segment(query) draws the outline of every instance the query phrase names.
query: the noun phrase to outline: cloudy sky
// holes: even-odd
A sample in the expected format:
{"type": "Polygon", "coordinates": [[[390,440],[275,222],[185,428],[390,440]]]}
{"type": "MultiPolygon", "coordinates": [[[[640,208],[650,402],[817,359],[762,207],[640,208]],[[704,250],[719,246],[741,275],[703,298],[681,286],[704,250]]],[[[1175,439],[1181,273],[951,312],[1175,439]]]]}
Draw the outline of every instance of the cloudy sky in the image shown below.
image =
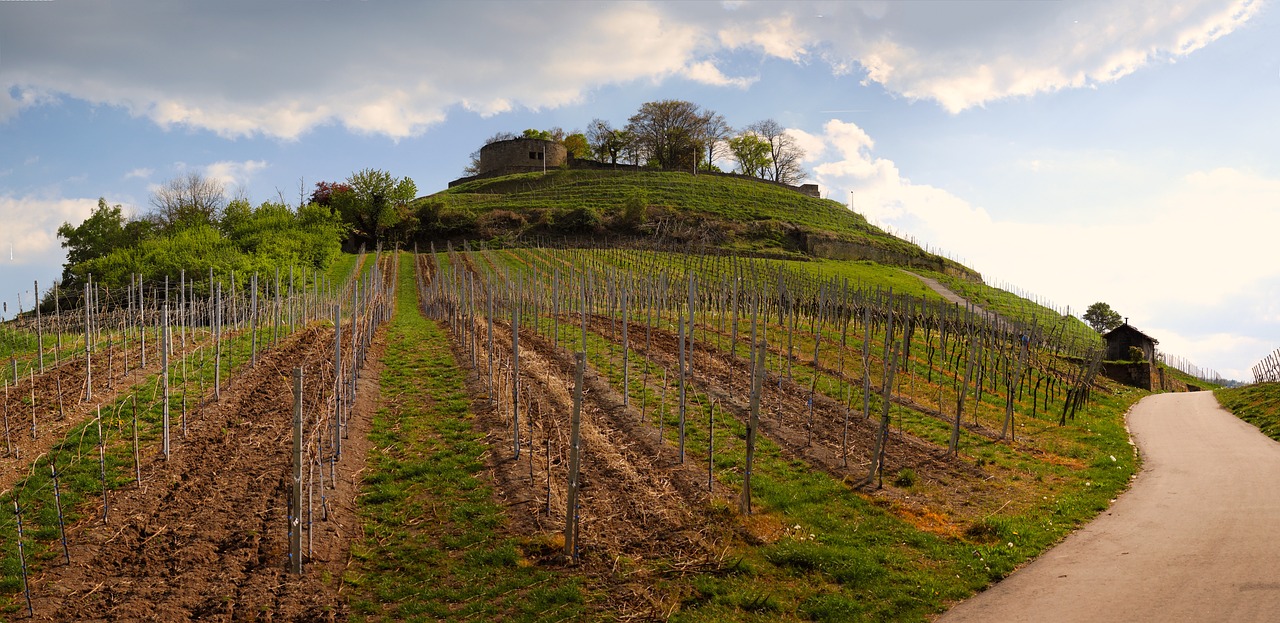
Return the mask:
{"type": "Polygon", "coordinates": [[[33,279],[51,284],[64,260],[54,231],[62,221],[81,221],[101,197],[141,213],[154,185],[194,169],[259,202],[282,197],[295,203],[300,190],[369,166],[412,177],[423,195],[444,188],[467,164],[467,154],[495,132],[559,126],[572,131],[597,117],[621,126],[643,101],[683,98],[719,112],[735,127],[771,117],[790,129],[807,149],[807,167],[825,195],[983,272],[991,282],[1013,285],[1077,312],[1103,300],[1160,340],[1162,349],[1237,379],[1280,343],[1280,264],[1274,244],[1280,221],[1280,13],[1261,0],[1006,2],[430,2],[0,2],[0,300],[30,304],[33,279]]]}

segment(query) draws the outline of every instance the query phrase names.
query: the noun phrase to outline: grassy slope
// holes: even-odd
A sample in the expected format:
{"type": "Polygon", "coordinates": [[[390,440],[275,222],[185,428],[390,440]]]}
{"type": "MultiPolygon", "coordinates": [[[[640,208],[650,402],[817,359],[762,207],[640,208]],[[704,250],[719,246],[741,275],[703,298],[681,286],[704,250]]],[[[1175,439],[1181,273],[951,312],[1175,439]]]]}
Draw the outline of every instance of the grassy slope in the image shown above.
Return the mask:
{"type": "Polygon", "coordinates": [[[398,278],[396,315],[391,325],[381,382],[382,407],[377,411],[370,439],[373,445],[360,508],[364,539],[352,545],[353,563],[346,576],[354,620],[572,620],[584,609],[580,581],[571,577],[554,582],[551,572],[523,565],[515,540],[502,535],[504,516],[484,478],[484,439],[472,428],[469,397],[445,335],[437,325],[418,314],[412,258],[405,257],[398,278]]]}
{"type": "Polygon", "coordinates": [[[1217,390],[1215,394],[1221,405],[1242,419],[1256,426],[1265,434],[1280,441],[1280,383],[1261,383],[1234,388],[1217,390]]]}
{"type": "Polygon", "coordinates": [[[719,220],[747,223],[761,221],[787,222],[814,231],[829,232],[843,239],[859,241],[913,255],[927,255],[919,247],[890,235],[871,225],[861,216],[835,201],[812,198],[788,189],[741,179],[713,176],[694,176],[681,173],[596,171],[574,170],[514,175],[470,182],[433,195],[429,198],[452,207],[478,211],[500,209],[522,212],[541,209],[595,208],[606,216],[618,212],[628,197],[641,194],[649,205],[671,207],[680,212],[702,213],[719,220]]]}

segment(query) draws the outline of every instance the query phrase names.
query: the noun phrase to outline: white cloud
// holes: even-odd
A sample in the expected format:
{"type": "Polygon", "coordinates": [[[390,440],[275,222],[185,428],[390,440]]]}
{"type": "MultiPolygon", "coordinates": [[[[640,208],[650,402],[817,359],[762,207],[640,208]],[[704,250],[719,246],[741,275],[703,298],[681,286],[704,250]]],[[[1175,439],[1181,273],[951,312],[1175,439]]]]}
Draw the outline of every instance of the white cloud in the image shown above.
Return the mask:
{"type": "Polygon", "coordinates": [[[57,228],[64,222],[79,224],[92,213],[97,204],[97,199],[48,197],[30,195],[18,197],[0,194],[0,222],[5,224],[5,233],[0,235],[0,242],[3,246],[4,265],[15,266],[35,266],[52,263],[61,263],[63,256],[56,232],[57,228]],[[11,252],[13,259],[8,260],[11,252]]]}
{"type": "Polygon", "coordinates": [[[154,173],[153,168],[141,167],[140,168],[136,168],[129,171],[124,175],[124,179],[128,179],[135,178],[144,180],[150,178],[154,173]]]}
{"type": "MultiPolygon", "coordinates": [[[[1214,337],[1232,313],[1255,317],[1248,309],[1258,308],[1258,322],[1234,328],[1280,341],[1280,316],[1264,313],[1276,304],[1259,292],[1273,292],[1274,283],[1280,280],[1280,264],[1268,256],[1275,230],[1280,232],[1280,211],[1275,209],[1275,197],[1280,197],[1280,180],[1228,167],[1153,178],[1154,187],[1137,202],[1106,206],[1107,197],[1096,198],[1111,216],[1105,219],[1086,218],[1072,205],[1040,206],[1034,222],[1013,217],[995,218],[984,209],[941,188],[911,182],[892,161],[875,155],[873,139],[856,124],[831,120],[820,137],[827,159],[812,166],[817,181],[834,197],[853,197],[854,209],[874,221],[915,236],[921,243],[944,250],[979,270],[1000,266],[1000,274],[985,274],[986,278],[1033,286],[1077,311],[1097,300],[1108,301],[1142,327],[1157,327],[1165,350],[1198,361],[1222,360],[1225,352],[1247,358],[1258,337],[1228,332],[1222,340],[1214,337]]],[[[1077,183],[1088,184],[1090,171],[1079,171],[1077,183]]]]}
{"type": "Polygon", "coordinates": [[[746,89],[757,81],[759,77],[741,77],[731,78],[726,76],[710,61],[702,61],[685,68],[682,73],[687,78],[693,81],[714,86],[729,86],[746,89]]]}
{"type": "Polygon", "coordinates": [[[231,190],[244,186],[253,176],[257,172],[267,168],[267,162],[260,160],[250,160],[242,162],[222,161],[213,163],[204,167],[205,176],[222,184],[224,188],[231,190]]]}
{"type": "Polygon", "coordinates": [[[102,5],[5,3],[0,27],[6,58],[0,69],[0,123],[59,95],[123,108],[164,128],[195,127],[230,137],[262,134],[291,140],[325,123],[397,138],[419,135],[456,108],[487,116],[522,108],[537,110],[580,102],[591,91],[605,86],[682,77],[713,86],[748,89],[757,78],[727,76],[715,59],[727,52],[801,63],[823,61],[838,75],[863,70],[866,80],[907,98],[933,100],[953,112],[1002,98],[1091,85],[1118,79],[1149,63],[1182,57],[1235,30],[1259,11],[1258,0],[1196,1],[1173,10],[1159,3],[742,3],[710,4],[590,3],[530,5],[519,3],[311,3],[303,13],[288,4],[239,1],[158,6],[149,4],[102,5]],[[306,33],[296,44],[281,45],[280,32],[306,33]]]}

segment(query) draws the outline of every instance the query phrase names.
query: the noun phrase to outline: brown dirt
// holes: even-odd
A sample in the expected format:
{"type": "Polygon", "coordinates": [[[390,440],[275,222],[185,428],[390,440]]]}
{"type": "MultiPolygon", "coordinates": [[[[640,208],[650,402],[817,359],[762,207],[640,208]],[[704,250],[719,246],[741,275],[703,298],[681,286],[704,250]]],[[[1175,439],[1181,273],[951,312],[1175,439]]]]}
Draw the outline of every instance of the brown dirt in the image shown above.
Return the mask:
{"type": "Polygon", "coordinates": [[[257,367],[243,370],[223,393],[222,399],[189,424],[187,438],[176,441],[169,461],[154,455],[144,467],[142,487],[130,486],[112,493],[110,522],[105,524],[92,512],[69,530],[73,564],[50,566],[32,582],[36,620],[255,621],[259,620],[322,621],[342,619],[345,609],[338,591],[356,521],[354,501],[364,460],[364,441],[371,417],[377,375],[365,373],[342,462],[337,465],[337,488],[324,491],[328,514],[322,513],[317,491],[313,541],[314,550],[301,577],[287,575],[287,505],[292,457],[292,367],[304,364],[304,409],[309,413],[323,412],[332,382],[332,328],[312,327],[282,341],[278,348],[261,356],[257,367]]]}
{"type": "MultiPolygon", "coordinates": [[[[63,359],[57,367],[49,366],[44,374],[34,375],[35,435],[32,435],[32,377],[22,378],[17,386],[9,388],[8,398],[0,412],[6,414],[9,431],[8,441],[12,444],[14,452],[9,454],[5,438],[0,438],[0,491],[8,490],[19,480],[28,475],[32,461],[64,439],[68,431],[85,421],[95,417],[98,406],[112,403],[150,375],[160,371],[160,349],[157,341],[147,338],[147,368],[138,368],[137,345],[133,343],[127,361],[120,347],[102,348],[92,357],[93,373],[93,400],[84,401],[86,373],[83,356],[63,359]]],[[[178,363],[184,357],[208,345],[208,340],[188,339],[184,349],[180,340],[174,339],[171,369],[171,387],[176,387],[181,378],[178,363]]],[[[200,408],[201,397],[191,394],[188,405],[189,415],[200,408]]]]}
{"type": "MultiPolygon", "coordinates": [[[[864,494],[922,529],[941,534],[954,534],[1014,497],[997,483],[1008,481],[969,463],[946,456],[946,449],[891,428],[884,467],[884,488],[866,487],[864,494]],[[906,467],[915,471],[917,484],[908,491],[890,485],[896,473],[906,467]]],[[[865,419],[858,404],[846,415],[845,405],[819,392],[814,395],[812,419],[809,414],[809,389],[771,373],[762,392],[761,433],[780,445],[789,454],[852,484],[860,483],[869,473],[873,436],[880,420],[877,413],[865,419]],[[846,418],[849,426],[847,453],[841,448],[846,418]]],[[[744,422],[748,416],[750,392],[745,349],[738,358],[695,341],[692,364],[694,387],[719,401],[744,422]]],[[[647,354],[655,364],[676,371],[678,343],[674,332],[652,328],[652,353],[646,353],[643,340],[645,325],[633,322],[629,329],[636,353],[647,354]]],[[[605,336],[610,331],[608,319],[589,319],[591,329],[605,336]]]]}

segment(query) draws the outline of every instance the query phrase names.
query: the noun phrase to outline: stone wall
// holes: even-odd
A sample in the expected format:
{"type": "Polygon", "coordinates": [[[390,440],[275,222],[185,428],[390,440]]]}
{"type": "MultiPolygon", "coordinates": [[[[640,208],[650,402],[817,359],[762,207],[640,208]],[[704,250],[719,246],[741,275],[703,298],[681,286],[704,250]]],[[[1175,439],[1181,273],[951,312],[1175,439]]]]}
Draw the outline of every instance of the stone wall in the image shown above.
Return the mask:
{"type": "Polygon", "coordinates": [[[480,149],[480,175],[507,174],[541,171],[545,169],[559,168],[566,163],[568,157],[566,147],[554,141],[536,139],[519,138],[487,144],[480,149]]]}

